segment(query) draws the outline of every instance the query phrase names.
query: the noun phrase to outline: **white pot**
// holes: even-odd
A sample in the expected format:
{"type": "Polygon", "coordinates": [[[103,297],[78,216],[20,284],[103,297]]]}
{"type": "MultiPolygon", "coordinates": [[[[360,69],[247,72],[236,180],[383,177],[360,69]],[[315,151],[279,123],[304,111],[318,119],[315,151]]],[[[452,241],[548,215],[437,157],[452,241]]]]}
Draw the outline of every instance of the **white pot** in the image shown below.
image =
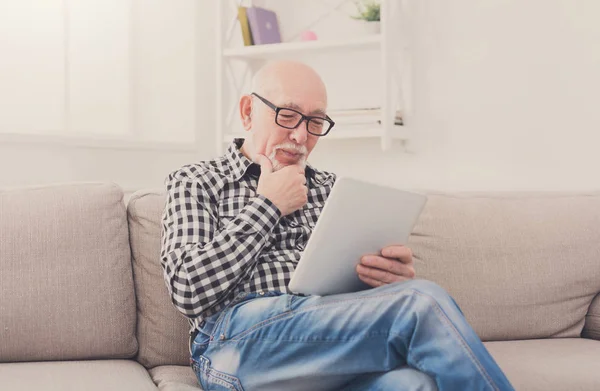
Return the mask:
{"type": "Polygon", "coordinates": [[[381,30],[381,25],[380,21],[362,21],[364,31],[368,33],[369,34],[380,34],[381,30]]]}

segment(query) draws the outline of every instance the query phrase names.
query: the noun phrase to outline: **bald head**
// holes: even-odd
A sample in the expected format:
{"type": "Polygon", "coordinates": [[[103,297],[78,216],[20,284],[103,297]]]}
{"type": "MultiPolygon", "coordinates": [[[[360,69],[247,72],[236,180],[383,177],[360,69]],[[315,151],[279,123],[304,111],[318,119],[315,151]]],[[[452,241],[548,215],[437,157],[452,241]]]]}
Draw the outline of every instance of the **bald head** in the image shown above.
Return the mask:
{"type": "Polygon", "coordinates": [[[268,96],[275,100],[294,100],[299,97],[306,96],[311,96],[318,100],[317,103],[326,108],[327,102],[327,94],[325,85],[316,71],[304,63],[285,60],[271,62],[262,67],[254,76],[252,80],[252,91],[264,96],[268,96]]]}

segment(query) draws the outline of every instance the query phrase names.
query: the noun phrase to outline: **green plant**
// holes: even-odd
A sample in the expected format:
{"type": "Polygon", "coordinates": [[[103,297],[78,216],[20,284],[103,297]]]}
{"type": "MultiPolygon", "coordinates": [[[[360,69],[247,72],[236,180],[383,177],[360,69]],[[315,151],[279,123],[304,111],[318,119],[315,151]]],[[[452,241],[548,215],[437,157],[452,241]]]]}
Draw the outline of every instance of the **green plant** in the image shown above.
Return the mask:
{"type": "Polygon", "coordinates": [[[361,2],[357,2],[356,4],[359,14],[358,16],[354,16],[355,19],[363,20],[368,21],[380,21],[380,3],[375,0],[366,0],[361,2]]]}

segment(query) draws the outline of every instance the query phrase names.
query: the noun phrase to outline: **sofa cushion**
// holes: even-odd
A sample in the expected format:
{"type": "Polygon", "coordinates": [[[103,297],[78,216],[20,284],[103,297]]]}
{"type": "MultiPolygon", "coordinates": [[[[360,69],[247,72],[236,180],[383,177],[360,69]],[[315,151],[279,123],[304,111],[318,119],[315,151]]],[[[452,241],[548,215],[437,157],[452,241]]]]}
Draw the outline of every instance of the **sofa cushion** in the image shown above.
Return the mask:
{"type": "Polygon", "coordinates": [[[155,383],[161,391],[201,391],[202,389],[193,371],[190,366],[160,366],[154,368],[149,371],[152,378],[155,383]]]}
{"type": "Polygon", "coordinates": [[[448,290],[458,303],[479,336],[484,340],[530,339],[552,337],[579,337],[592,299],[600,290],[600,192],[571,194],[550,193],[481,193],[429,194],[428,202],[407,244],[413,249],[417,277],[433,280],[448,290]]]}
{"type": "Polygon", "coordinates": [[[161,221],[166,199],[165,192],[146,190],[134,193],[130,198],[127,206],[136,290],[138,317],[137,336],[139,343],[138,361],[148,368],[160,365],[174,364],[179,365],[189,365],[188,331],[190,327],[186,318],[176,310],[170,299],[168,291],[163,278],[163,271],[160,263],[161,231],[161,221]]]}
{"type": "Polygon", "coordinates": [[[56,360],[133,357],[138,349],[135,334],[135,302],[126,213],[122,190],[114,184],[92,183],[80,183],[6,190],[0,190],[0,331],[0,361],[56,360]]]}
{"type": "Polygon", "coordinates": [[[600,383],[599,359],[600,355],[600,341],[577,338],[536,340],[486,342],[485,345],[516,390],[539,391],[563,391],[567,390],[588,391],[598,391],[600,383]]]}
{"type": "Polygon", "coordinates": [[[3,390],[20,391],[42,390],[47,391],[77,391],[81,390],[90,391],[152,391],[157,389],[145,368],[135,361],[127,360],[96,360],[84,361],[38,362],[0,364],[0,382],[3,390]]]}
{"type": "Polygon", "coordinates": [[[586,318],[584,329],[582,333],[582,336],[595,339],[600,340],[600,293],[594,299],[587,313],[586,318]]]}

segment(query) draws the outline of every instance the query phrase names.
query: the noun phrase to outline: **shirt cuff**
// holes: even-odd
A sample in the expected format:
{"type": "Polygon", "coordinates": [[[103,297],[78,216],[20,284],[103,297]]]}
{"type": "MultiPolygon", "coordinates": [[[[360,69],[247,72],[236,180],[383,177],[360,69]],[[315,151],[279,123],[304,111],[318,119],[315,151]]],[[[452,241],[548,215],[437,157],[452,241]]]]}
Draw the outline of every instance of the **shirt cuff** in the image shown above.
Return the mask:
{"type": "Polygon", "coordinates": [[[251,230],[255,232],[260,233],[266,236],[272,231],[282,216],[279,210],[272,201],[262,195],[259,194],[248,203],[236,219],[237,220],[244,225],[248,225],[251,230]]]}

